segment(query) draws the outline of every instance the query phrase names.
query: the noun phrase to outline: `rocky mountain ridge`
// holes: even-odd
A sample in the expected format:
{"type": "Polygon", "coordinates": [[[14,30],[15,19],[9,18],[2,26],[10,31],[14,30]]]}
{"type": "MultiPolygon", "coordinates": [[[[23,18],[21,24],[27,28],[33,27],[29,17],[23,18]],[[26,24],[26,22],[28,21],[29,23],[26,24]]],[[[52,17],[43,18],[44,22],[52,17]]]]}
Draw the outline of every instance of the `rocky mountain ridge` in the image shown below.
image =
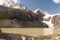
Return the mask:
{"type": "Polygon", "coordinates": [[[13,27],[25,27],[23,28],[28,27],[29,28],[30,27],[34,27],[32,28],[36,27],[40,27],[38,28],[42,27],[40,28],[47,27],[49,26],[42,22],[43,20],[43,18],[44,14],[39,11],[35,12],[38,14],[36,14],[30,10],[28,9],[22,9],[24,10],[20,9],[17,9],[9,7],[7,7],[0,5],[0,20],[2,20],[0,24],[1,27],[4,27],[2,26],[10,28],[10,26],[13,27]],[[7,20],[7,21],[6,22],[6,20],[7,20]],[[5,22],[4,23],[4,21],[5,21],[5,22]],[[4,25],[3,26],[3,24],[4,24],[4,25]]]}
{"type": "Polygon", "coordinates": [[[60,23],[59,18],[60,20],[60,14],[50,15],[48,12],[40,10],[39,8],[34,11],[29,10],[27,7],[20,5],[21,6],[18,5],[14,6],[15,8],[11,7],[7,7],[2,5],[0,5],[0,27],[4,27],[5,29],[5,27],[9,28],[13,27],[12,28],[16,27],[21,28],[21,27],[24,28],[32,28],[30,27],[35,28],[47,28],[48,27],[53,28],[58,26],[59,28],[60,23]],[[19,8],[16,8],[17,6],[19,8]]]}

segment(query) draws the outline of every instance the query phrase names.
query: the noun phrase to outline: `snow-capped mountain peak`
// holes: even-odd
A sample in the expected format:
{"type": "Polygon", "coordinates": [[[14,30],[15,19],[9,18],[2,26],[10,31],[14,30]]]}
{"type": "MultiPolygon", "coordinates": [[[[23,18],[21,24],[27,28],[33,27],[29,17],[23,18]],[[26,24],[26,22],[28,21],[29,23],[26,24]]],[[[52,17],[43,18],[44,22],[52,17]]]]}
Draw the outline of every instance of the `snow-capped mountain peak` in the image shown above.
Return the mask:
{"type": "Polygon", "coordinates": [[[40,9],[38,8],[32,12],[37,13],[35,12],[40,11],[40,9]]]}

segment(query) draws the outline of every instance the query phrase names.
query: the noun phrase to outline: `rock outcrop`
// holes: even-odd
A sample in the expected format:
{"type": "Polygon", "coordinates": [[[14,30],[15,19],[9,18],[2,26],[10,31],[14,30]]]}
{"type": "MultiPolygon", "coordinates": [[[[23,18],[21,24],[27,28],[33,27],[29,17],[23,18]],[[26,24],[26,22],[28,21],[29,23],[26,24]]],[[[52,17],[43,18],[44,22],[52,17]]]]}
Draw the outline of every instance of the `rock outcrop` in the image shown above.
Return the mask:
{"type": "Polygon", "coordinates": [[[60,25],[60,15],[55,15],[54,17],[53,15],[52,22],[54,25],[54,27],[58,27],[59,29],[60,25]]]}
{"type": "Polygon", "coordinates": [[[51,24],[52,24],[52,27],[54,27],[54,28],[59,28],[60,27],[60,14],[53,14],[53,15],[49,15],[50,16],[46,15],[45,17],[47,18],[43,18],[43,21],[48,25],[50,24],[51,27],[51,24]],[[51,22],[49,23],[49,22],[51,22]],[[52,23],[50,24],[50,23],[52,23]]]}

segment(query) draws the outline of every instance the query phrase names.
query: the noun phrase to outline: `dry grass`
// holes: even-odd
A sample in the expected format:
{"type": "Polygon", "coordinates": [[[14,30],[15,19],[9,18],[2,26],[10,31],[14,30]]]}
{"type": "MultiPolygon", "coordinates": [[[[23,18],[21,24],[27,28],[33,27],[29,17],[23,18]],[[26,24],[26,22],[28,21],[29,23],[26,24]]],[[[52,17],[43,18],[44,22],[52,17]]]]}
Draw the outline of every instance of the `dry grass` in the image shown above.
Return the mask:
{"type": "Polygon", "coordinates": [[[43,29],[39,28],[1,28],[2,30],[2,32],[12,33],[17,34],[22,34],[32,36],[37,36],[42,35],[43,31],[42,33],[43,29]]]}
{"type": "MultiPolygon", "coordinates": [[[[32,36],[36,36],[43,35],[44,31],[43,33],[43,28],[1,28],[0,29],[2,29],[2,32],[12,33],[17,34],[22,34],[32,36]]],[[[60,28],[55,28],[53,32],[53,34],[60,34],[60,28]]]]}

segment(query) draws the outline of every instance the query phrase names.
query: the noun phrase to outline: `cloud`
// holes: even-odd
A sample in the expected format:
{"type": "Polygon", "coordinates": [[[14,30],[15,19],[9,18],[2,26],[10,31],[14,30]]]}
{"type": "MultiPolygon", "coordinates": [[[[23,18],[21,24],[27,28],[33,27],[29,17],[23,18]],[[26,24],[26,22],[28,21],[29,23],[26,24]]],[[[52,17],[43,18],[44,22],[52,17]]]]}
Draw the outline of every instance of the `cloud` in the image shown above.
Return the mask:
{"type": "Polygon", "coordinates": [[[19,4],[20,4],[20,0],[0,0],[0,5],[11,6],[13,6],[18,3],[19,4]]]}
{"type": "Polygon", "coordinates": [[[54,3],[59,4],[60,2],[60,0],[53,0],[54,3]]]}
{"type": "Polygon", "coordinates": [[[4,5],[3,4],[5,0],[0,0],[0,5],[4,5]]]}

